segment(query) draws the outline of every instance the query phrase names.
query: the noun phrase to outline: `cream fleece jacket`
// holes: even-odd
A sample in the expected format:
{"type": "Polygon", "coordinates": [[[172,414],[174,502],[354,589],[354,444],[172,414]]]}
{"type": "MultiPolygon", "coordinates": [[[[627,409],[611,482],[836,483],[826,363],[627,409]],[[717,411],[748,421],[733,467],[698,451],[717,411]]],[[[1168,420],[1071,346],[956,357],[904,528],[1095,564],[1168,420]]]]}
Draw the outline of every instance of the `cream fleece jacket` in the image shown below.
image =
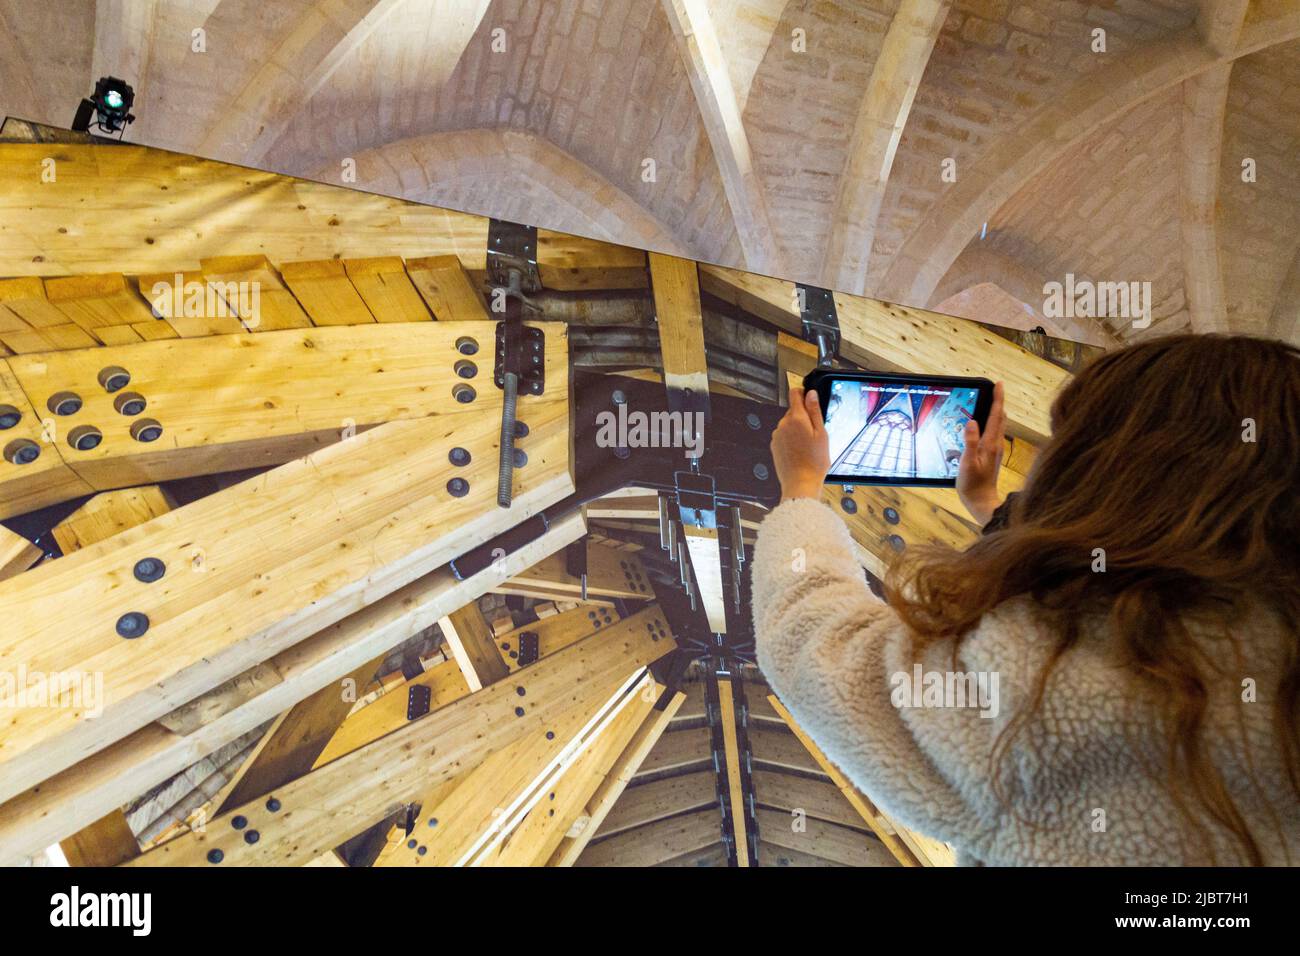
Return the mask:
{"type": "MultiPolygon", "coordinates": [[[[1202,831],[1185,823],[1167,792],[1143,767],[1164,767],[1164,736],[1156,729],[1159,707],[1150,690],[1116,658],[1101,615],[1083,621],[1083,640],[1057,663],[1037,718],[1015,741],[1004,758],[1005,806],[994,796],[990,760],[996,737],[1029,695],[1054,636],[1028,599],[1011,600],[988,614],[962,645],[955,670],[975,678],[969,698],[937,696],[933,675],[946,682],[953,669],[951,642],[931,646],[921,656],[919,682],[911,638],[894,612],[869,592],[846,526],[830,508],[816,500],[785,502],[767,516],[758,534],[753,571],[754,619],[759,667],[795,719],[852,782],[899,822],[953,845],[962,864],[1021,865],[1207,865],[1212,848],[1220,865],[1244,862],[1227,832],[1210,823],[1202,831]]],[[[1246,622],[1238,636],[1240,659],[1225,638],[1206,649],[1223,668],[1222,678],[1211,688],[1202,734],[1208,750],[1269,865],[1300,864],[1300,806],[1287,780],[1272,724],[1274,694],[1294,636],[1268,615],[1246,622]],[[1258,701],[1242,704],[1242,680],[1254,679],[1258,701]]]]}

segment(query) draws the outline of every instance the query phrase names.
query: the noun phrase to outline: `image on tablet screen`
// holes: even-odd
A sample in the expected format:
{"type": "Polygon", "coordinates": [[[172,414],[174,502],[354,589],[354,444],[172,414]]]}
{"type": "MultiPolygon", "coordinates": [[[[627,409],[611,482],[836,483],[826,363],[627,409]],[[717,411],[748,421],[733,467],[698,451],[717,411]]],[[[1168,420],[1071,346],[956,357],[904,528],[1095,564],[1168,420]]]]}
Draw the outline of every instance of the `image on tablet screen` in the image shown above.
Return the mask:
{"type": "Polygon", "coordinates": [[[978,389],[969,387],[842,380],[831,382],[826,419],[833,476],[946,479],[955,477],[963,447],[963,429],[976,408],[978,389]]]}

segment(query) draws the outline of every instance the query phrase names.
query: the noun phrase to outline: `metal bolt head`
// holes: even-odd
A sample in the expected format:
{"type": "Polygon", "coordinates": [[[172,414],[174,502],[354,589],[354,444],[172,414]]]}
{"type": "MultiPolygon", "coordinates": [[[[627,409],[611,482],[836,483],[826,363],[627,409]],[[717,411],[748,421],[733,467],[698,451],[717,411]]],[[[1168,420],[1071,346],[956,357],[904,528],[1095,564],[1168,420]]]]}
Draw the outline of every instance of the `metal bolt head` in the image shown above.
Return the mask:
{"type": "Polygon", "coordinates": [[[222,850],[214,848],[208,852],[206,857],[208,862],[214,864],[220,864],[224,858],[224,854],[222,850]]]}
{"type": "Polygon", "coordinates": [[[145,614],[138,612],[128,612],[119,618],[116,625],[117,634],[126,639],[133,639],[143,636],[149,629],[149,619],[145,614]]]}
{"type": "Polygon", "coordinates": [[[17,465],[23,465],[32,463],[40,456],[41,450],[39,445],[28,439],[17,439],[6,446],[4,456],[10,462],[17,465]]]}
{"type": "Polygon", "coordinates": [[[158,580],[164,576],[166,569],[164,562],[154,557],[147,557],[137,562],[134,567],[133,572],[137,580],[143,583],[151,583],[158,580]]]}
{"type": "Polygon", "coordinates": [[[101,370],[98,376],[98,381],[105,391],[111,393],[116,392],[125,387],[131,381],[131,376],[125,369],[115,366],[110,366],[101,370]]]}
{"type": "Polygon", "coordinates": [[[243,830],[247,825],[248,821],[246,817],[242,815],[236,815],[231,820],[232,827],[237,830],[243,830]]]}
{"type": "Polygon", "coordinates": [[[625,447],[616,447],[614,450],[615,457],[621,460],[625,460],[630,457],[630,450],[625,447]]]}
{"type": "Polygon", "coordinates": [[[260,832],[254,829],[250,829],[244,835],[244,839],[247,844],[251,845],[257,843],[260,838],[260,832]]]}
{"type": "Polygon", "coordinates": [[[906,543],[903,538],[896,534],[889,536],[887,539],[892,548],[896,551],[900,552],[904,551],[906,547],[906,543]]]}
{"type": "Polygon", "coordinates": [[[272,797],[267,800],[265,805],[268,811],[273,812],[277,812],[281,809],[282,803],[276,798],[272,797]]]}
{"type": "Polygon", "coordinates": [[[883,516],[887,523],[897,525],[900,521],[900,516],[897,510],[892,507],[886,507],[883,512],[883,516]]]}
{"type": "Polygon", "coordinates": [[[80,451],[89,451],[95,449],[102,441],[102,434],[96,427],[84,425],[71,430],[68,437],[69,445],[74,449],[80,451]]]}
{"type": "Polygon", "coordinates": [[[852,497],[846,495],[841,498],[840,503],[842,510],[849,514],[854,514],[857,510],[857,505],[855,501],[852,497]]]}
{"type": "Polygon", "coordinates": [[[515,707],[515,715],[518,717],[523,717],[526,713],[524,707],[515,707]]]}
{"type": "Polygon", "coordinates": [[[449,460],[453,465],[460,466],[468,465],[472,459],[471,453],[466,449],[462,447],[454,447],[449,453],[449,460]]]}
{"type": "Polygon", "coordinates": [[[516,438],[526,437],[529,433],[529,427],[525,422],[516,420],[514,432],[516,438]]]}
{"type": "Polygon", "coordinates": [[[610,397],[615,405],[622,405],[627,403],[627,398],[625,393],[620,389],[615,389],[610,397]]]}
{"type": "Polygon", "coordinates": [[[767,480],[769,476],[769,470],[765,464],[761,463],[756,463],[753,468],[753,473],[756,478],[761,481],[767,480]]]}
{"type": "Polygon", "coordinates": [[[159,423],[151,419],[142,419],[136,421],[131,427],[131,434],[134,439],[143,443],[150,443],[161,437],[163,430],[159,423]]]}
{"type": "Polygon", "coordinates": [[[755,413],[751,412],[746,415],[745,421],[748,427],[753,430],[757,430],[761,424],[761,418],[755,413]]]}
{"type": "Polygon", "coordinates": [[[448,493],[457,498],[463,497],[467,495],[469,491],[469,484],[464,478],[453,478],[447,482],[446,486],[448,493]]]}
{"type": "Polygon", "coordinates": [[[47,403],[49,410],[56,415],[63,416],[70,416],[80,411],[82,407],[82,399],[73,392],[60,392],[52,396],[47,403]]]}
{"type": "Polygon", "coordinates": [[[16,407],[9,405],[0,405],[0,430],[7,430],[13,428],[21,421],[22,414],[16,407]]]}
{"type": "Polygon", "coordinates": [[[528,456],[522,449],[514,449],[513,459],[514,467],[518,468],[522,468],[528,464],[528,456]]]}

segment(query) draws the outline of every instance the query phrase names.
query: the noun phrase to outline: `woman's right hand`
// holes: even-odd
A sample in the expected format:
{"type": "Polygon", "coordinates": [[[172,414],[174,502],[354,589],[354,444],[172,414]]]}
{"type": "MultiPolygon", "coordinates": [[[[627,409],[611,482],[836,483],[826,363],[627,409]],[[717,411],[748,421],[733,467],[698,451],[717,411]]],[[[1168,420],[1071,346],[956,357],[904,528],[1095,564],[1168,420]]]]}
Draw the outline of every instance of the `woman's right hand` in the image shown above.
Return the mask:
{"type": "Polygon", "coordinates": [[[983,433],[973,419],[967,422],[964,433],[964,450],[960,460],[956,486],[960,499],[977,523],[985,525],[1003,500],[996,487],[1003,453],[1005,429],[1004,394],[1003,383],[995,383],[992,403],[983,433]]]}

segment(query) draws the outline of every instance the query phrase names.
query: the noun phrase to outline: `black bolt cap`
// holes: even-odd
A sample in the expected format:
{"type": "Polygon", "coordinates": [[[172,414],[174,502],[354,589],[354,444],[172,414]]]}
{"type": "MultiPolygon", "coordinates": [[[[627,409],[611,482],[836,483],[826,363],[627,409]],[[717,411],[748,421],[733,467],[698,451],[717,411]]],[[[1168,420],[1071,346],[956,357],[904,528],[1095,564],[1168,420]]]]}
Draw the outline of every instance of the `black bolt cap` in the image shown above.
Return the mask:
{"type": "Polygon", "coordinates": [[[146,633],[149,627],[149,619],[145,614],[138,612],[128,612],[119,618],[116,625],[116,629],[119,636],[128,639],[138,638],[146,633]]]}

